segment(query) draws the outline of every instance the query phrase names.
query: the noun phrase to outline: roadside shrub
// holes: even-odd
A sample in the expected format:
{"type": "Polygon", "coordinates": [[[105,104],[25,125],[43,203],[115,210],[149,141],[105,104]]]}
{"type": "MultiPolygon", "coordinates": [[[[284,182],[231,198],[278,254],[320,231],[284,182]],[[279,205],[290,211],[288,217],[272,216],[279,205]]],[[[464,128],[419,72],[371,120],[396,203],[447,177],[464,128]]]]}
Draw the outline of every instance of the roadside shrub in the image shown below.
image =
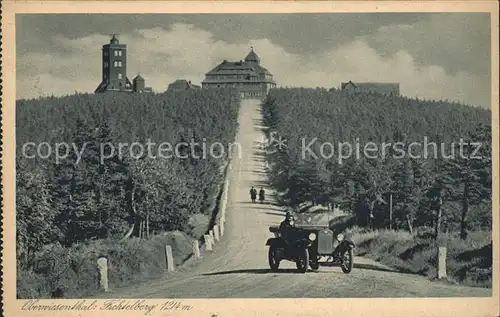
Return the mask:
{"type": "Polygon", "coordinates": [[[154,236],[148,240],[134,238],[121,242],[106,240],[93,241],[85,244],[78,244],[68,248],[58,245],[53,245],[34,255],[29,268],[18,268],[17,277],[17,297],[25,299],[30,298],[80,298],[96,293],[98,289],[98,277],[97,260],[101,257],[108,257],[108,276],[110,287],[120,287],[136,281],[141,281],[161,276],[166,270],[165,251],[165,245],[171,245],[175,265],[181,265],[191,254],[191,238],[187,234],[177,231],[154,236]]]}
{"type": "Polygon", "coordinates": [[[365,256],[404,272],[419,274],[432,278],[436,277],[437,255],[437,245],[447,245],[447,272],[450,280],[469,286],[492,287],[492,252],[491,233],[483,231],[471,232],[466,240],[461,240],[458,234],[442,235],[436,245],[429,228],[418,230],[412,235],[405,231],[387,230],[380,230],[368,231],[362,228],[354,227],[346,230],[347,234],[356,245],[355,253],[359,256],[365,256]]]}
{"type": "Polygon", "coordinates": [[[193,228],[191,234],[195,239],[199,239],[204,235],[206,231],[209,226],[210,221],[210,217],[208,215],[200,214],[196,214],[191,216],[189,223],[192,227],[193,228]]]}

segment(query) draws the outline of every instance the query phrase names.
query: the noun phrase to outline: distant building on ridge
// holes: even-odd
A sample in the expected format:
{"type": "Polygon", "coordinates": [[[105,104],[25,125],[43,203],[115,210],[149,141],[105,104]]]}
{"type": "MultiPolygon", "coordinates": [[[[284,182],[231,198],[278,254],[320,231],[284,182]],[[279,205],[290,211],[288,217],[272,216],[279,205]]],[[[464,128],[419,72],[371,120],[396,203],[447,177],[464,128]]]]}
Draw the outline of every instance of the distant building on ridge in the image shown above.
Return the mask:
{"type": "Polygon", "coordinates": [[[225,60],[207,73],[205,79],[202,83],[202,88],[214,88],[233,87],[238,89],[242,98],[264,98],[271,88],[277,87],[271,73],[267,69],[260,65],[260,59],[254,51],[252,46],[251,50],[244,60],[236,61],[229,61],[225,60]]]}
{"type": "Polygon", "coordinates": [[[173,83],[169,84],[167,91],[185,91],[191,89],[200,89],[201,87],[197,85],[192,84],[191,81],[189,81],[182,79],[177,79],[179,80],[175,80],[173,83]]]}
{"type": "Polygon", "coordinates": [[[125,44],[120,44],[115,34],[113,34],[109,44],[102,45],[102,78],[101,82],[94,92],[97,93],[102,93],[108,91],[137,92],[150,92],[153,90],[149,87],[145,87],[145,80],[139,74],[134,80],[133,85],[127,77],[127,48],[125,44]]]}
{"type": "Polygon", "coordinates": [[[341,91],[355,92],[374,93],[378,93],[386,95],[400,95],[400,90],[399,83],[372,83],[368,82],[358,83],[354,83],[351,81],[345,83],[341,83],[341,91]]]}
{"type": "Polygon", "coordinates": [[[150,92],[152,91],[151,87],[145,87],[145,80],[139,73],[133,80],[133,92],[137,92],[139,93],[146,92],[150,92]]]}

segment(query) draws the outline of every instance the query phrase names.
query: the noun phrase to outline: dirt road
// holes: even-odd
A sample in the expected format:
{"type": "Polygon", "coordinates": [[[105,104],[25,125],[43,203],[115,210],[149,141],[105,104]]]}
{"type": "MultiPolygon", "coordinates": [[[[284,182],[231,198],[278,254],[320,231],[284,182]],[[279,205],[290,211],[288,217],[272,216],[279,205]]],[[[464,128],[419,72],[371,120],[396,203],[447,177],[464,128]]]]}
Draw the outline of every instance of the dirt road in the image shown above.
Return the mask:
{"type": "Polygon", "coordinates": [[[121,289],[115,289],[103,296],[115,298],[253,298],[334,297],[443,297],[470,296],[491,296],[491,290],[451,285],[430,281],[421,276],[395,272],[369,259],[356,257],[353,271],[349,274],[345,274],[337,267],[320,267],[319,272],[295,273],[295,264],[283,261],[280,267],[282,272],[272,273],[268,270],[266,241],[271,235],[268,231],[268,225],[277,224],[283,219],[282,211],[270,204],[253,204],[249,202],[249,190],[252,185],[257,187],[266,186],[265,161],[258,149],[258,141],[262,140],[260,107],[258,101],[247,100],[242,103],[239,117],[240,127],[237,140],[241,145],[241,157],[234,157],[228,177],[230,181],[226,219],[227,219],[225,234],[215,248],[213,253],[204,255],[202,260],[156,280],[121,289]]]}

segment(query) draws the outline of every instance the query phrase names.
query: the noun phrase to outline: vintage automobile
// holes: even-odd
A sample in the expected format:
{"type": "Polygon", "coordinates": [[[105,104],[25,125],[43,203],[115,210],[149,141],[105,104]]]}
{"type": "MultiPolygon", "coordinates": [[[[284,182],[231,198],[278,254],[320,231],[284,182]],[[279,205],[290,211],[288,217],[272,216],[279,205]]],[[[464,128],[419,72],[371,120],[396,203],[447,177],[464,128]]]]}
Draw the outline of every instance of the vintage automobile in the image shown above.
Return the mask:
{"type": "Polygon", "coordinates": [[[344,273],[349,274],[353,267],[353,249],[355,246],[353,242],[345,238],[342,233],[335,234],[329,227],[328,222],[323,214],[317,214],[299,213],[294,215],[290,221],[290,226],[283,228],[276,226],[269,227],[269,231],[275,235],[273,238],[269,238],[266,243],[269,248],[268,259],[270,267],[272,271],[277,271],[282,260],[294,261],[299,272],[305,273],[310,265],[312,270],[318,270],[320,265],[325,265],[330,264],[339,265],[344,273]],[[326,262],[320,262],[321,258],[327,258],[326,262]]]}

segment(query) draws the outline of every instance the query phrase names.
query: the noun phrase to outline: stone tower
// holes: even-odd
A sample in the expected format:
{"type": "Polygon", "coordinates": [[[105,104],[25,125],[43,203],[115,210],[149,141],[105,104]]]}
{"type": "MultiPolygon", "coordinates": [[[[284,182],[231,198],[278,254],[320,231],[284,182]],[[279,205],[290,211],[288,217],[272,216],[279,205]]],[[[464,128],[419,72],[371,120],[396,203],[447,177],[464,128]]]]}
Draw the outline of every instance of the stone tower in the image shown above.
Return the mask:
{"type": "Polygon", "coordinates": [[[112,34],[109,44],[103,45],[102,50],[102,81],[95,91],[95,93],[99,93],[107,91],[132,91],[132,86],[127,77],[127,48],[125,44],[120,44],[116,34],[112,34]]]}

